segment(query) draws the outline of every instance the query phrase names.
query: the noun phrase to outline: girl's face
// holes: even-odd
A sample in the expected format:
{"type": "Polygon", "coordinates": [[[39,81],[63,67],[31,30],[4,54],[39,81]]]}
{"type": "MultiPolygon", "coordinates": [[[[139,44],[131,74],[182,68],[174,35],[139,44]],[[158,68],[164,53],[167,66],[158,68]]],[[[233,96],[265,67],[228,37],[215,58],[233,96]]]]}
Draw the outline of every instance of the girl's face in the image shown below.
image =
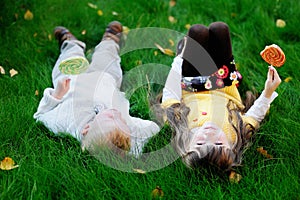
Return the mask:
{"type": "Polygon", "coordinates": [[[190,145],[191,148],[199,147],[210,144],[224,146],[230,148],[229,142],[225,134],[222,130],[222,129],[218,127],[215,123],[211,122],[205,122],[201,127],[197,127],[192,129],[191,131],[193,135],[192,138],[190,145]]]}

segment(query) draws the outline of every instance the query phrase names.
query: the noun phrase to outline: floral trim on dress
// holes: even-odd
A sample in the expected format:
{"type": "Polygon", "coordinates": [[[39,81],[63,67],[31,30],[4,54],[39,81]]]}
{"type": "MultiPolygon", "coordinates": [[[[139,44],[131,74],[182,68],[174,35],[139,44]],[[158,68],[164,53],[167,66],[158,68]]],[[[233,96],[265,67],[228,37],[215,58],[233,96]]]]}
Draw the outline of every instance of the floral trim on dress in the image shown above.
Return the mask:
{"type": "Polygon", "coordinates": [[[242,79],[242,75],[237,71],[234,60],[232,58],[232,61],[227,64],[222,65],[217,71],[209,76],[187,77],[182,77],[182,81],[181,82],[182,89],[193,92],[209,90],[218,89],[223,88],[227,86],[235,85],[238,87],[242,79]]]}

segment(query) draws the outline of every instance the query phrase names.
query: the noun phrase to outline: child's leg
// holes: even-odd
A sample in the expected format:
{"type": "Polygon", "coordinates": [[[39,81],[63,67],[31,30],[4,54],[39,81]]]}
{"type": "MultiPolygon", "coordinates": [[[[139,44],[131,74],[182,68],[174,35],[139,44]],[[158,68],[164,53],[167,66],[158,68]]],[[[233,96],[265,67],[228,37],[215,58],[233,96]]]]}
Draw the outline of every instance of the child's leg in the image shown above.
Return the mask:
{"type": "Polygon", "coordinates": [[[242,80],[242,76],[237,70],[234,61],[232,53],[232,48],[230,34],[228,25],[222,22],[215,22],[209,25],[209,52],[217,66],[220,70],[215,74],[217,76],[211,77],[211,81],[217,81],[219,86],[223,85],[226,86],[231,86],[234,81],[239,81],[235,84],[239,85],[242,80]],[[218,78],[219,80],[215,79],[218,78]]]}
{"type": "Polygon", "coordinates": [[[215,22],[210,24],[209,29],[209,52],[212,57],[218,68],[222,67],[222,65],[232,61],[233,58],[232,53],[232,49],[230,35],[229,29],[228,25],[222,22],[215,22]]]}
{"type": "Polygon", "coordinates": [[[120,87],[122,80],[122,70],[120,65],[119,46],[115,41],[111,39],[112,40],[104,40],[102,41],[96,46],[95,51],[92,58],[92,61],[89,68],[86,72],[99,71],[104,71],[112,75],[115,79],[117,81],[118,87],[120,87]]]}
{"type": "Polygon", "coordinates": [[[77,40],[65,40],[60,48],[61,52],[58,59],[57,60],[52,72],[52,79],[54,86],[56,85],[58,80],[65,75],[60,72],[59,67],[60,64],[63,60],[74,57],[85,57],[84,52],[85,47],[85,43],[82,42],[77,40]]]}
{"type": "MultiPolygon", "coordinates": [[[[198,24],[194,25],[189,29],[188,34],[185,51],[183,57],[186,58],[192,57],[195,58],[199,58],[200,55],[193,55],[194,53],[198,54],[199,52],[198,50],[199,46],[196,50],[195,48],[195,44],[198,45],[194,42],[196,42],[199,44],[207,51],[208,47],[209,37],[209,30],[206,26],[198,24]]],[[[192,63],[189,61],[194,61],[194,59],[188,59],[190,60],[184,59],[182,66],[182,75],[186,77],[193,77],[203,75],[208,75],[206,74],[201,74],[199,68],[199,64],[201,64],[201,59],[197,59],[197,61],[192,63]]]]}

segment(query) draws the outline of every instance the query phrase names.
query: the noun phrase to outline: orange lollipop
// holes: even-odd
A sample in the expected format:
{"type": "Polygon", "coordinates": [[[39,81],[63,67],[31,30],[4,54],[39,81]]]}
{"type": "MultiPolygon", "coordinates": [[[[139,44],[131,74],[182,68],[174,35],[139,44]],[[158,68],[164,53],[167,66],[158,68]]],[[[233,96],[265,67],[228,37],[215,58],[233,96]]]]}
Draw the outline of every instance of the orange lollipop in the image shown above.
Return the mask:
{"type": "Polygon", "coordinates": [[[269,64],[276,67],[281,67],[285,62],[285,55],[281,48],[277,45],[275,44],[271,44],[273,45],[266,46],[264,50],[260,52],[261,57],[269,64]]]}

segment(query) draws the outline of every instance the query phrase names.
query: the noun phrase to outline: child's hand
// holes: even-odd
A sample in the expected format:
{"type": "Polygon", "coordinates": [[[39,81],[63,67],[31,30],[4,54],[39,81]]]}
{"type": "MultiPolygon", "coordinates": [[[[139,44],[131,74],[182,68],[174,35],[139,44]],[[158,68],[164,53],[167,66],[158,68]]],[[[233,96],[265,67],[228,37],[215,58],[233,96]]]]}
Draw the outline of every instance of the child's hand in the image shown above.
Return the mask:
{"type": "Polygon", "coordinates": [[[70,80],[72,79],[65,77],[59,80],[56,88],[55,89],[54,93],[51,95],[55,98],[60,100],[68,91],[70,87],[70,80]]]}
{"type": "Polygon", "coordinates": [[[276,70],[273,66],[269,66],[269,68],[266,83],[265,81],[264,95],[266,98],[270,98],[271,97],[273,93],[280,84],[281,83],[281,79],[280,79],[279,75],[276,70]]]}

